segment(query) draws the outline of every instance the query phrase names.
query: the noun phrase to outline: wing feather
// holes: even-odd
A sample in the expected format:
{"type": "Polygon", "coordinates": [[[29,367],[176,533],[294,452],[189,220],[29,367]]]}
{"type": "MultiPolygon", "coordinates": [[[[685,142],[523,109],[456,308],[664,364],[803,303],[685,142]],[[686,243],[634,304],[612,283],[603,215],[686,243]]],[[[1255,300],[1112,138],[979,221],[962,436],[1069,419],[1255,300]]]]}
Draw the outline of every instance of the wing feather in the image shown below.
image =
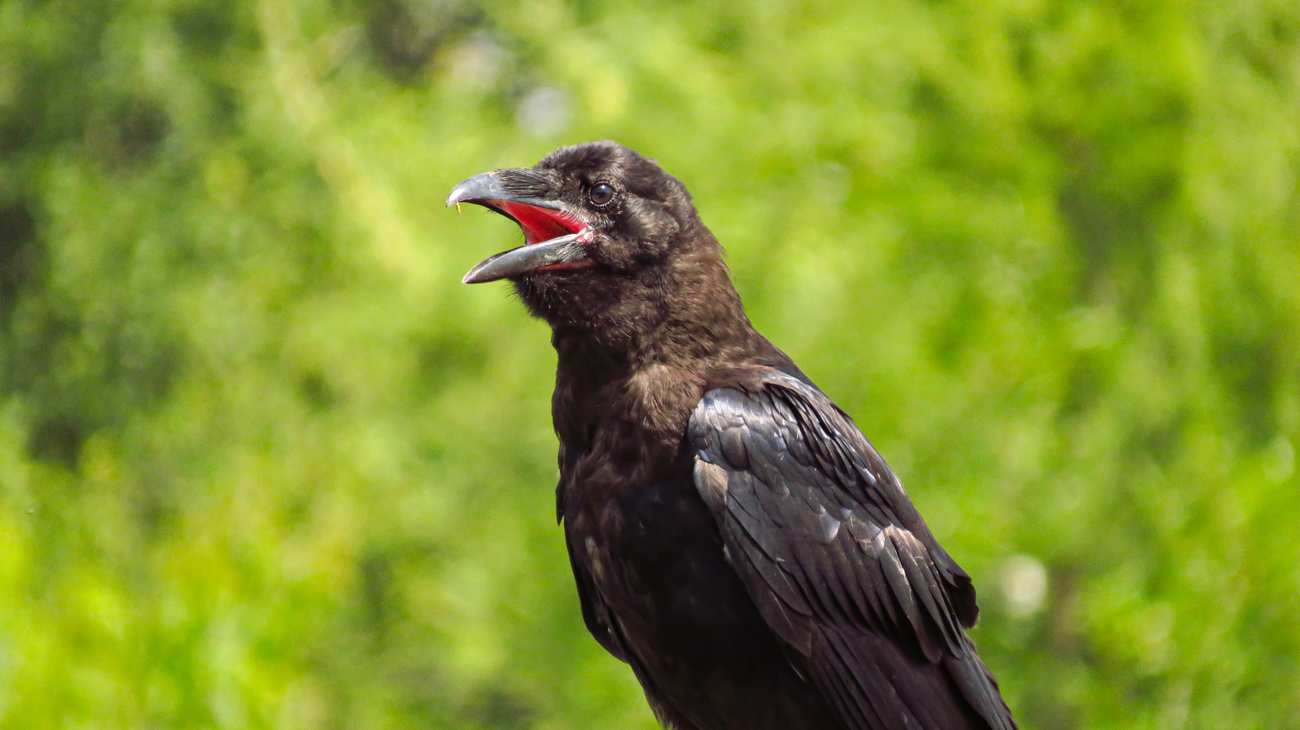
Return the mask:
{"type": "Polygon", "coordinates": [[[756,379],[708,391],[691,416],[687,437],[696,455],[695,484],[717,521],[730,560],[769,626],[797,653],[798,662],[851,728],[1014,728],[1014,724],[994,682],[963,631],[978,615],[969,577],[937,543],[883,460],[849,418],[809,383],[776,371],[767,371],[756,379]]]}

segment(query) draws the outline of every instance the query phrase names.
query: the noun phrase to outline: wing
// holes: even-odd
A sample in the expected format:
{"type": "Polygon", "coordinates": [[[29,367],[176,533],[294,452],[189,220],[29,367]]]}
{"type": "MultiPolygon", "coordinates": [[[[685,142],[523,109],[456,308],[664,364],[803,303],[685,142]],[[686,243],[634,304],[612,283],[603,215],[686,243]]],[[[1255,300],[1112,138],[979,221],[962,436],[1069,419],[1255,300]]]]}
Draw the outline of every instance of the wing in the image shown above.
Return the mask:
{"type": "Polygon", "coordinates": [[[695,484],[717,521],[729,559],[770,628],[790,647],[792,660],[835,706],[847,726],[857,729],[907,727],[939,728],[1016,727],[998,689],[962,628],[972,626],[978,614],[971,579],[937,543],[886,464],[852,422],[815,387],[777,371],[769,370],[707,392],[692,414],[687,435],[695,452],[695,484]]]}

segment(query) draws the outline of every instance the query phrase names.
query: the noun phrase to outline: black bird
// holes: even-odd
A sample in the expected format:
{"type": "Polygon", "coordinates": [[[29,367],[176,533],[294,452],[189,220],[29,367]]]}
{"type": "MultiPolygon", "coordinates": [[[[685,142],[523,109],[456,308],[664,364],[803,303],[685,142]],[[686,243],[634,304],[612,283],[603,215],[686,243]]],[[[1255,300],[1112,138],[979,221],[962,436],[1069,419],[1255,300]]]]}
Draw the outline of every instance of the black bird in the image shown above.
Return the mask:
{"type": "Polygon", "coordinates": [[[463,278],[468,284],[509,278],[531,312],[551,324],[558,362],[552,414],[559,441],[557,503],[586,626],[605,649],[631,666],[661,724],[680,730],[784,730],[844,728],[1015,728],[1010,712],[965,631],[979,613],[971,580],[938,543],[885,462],[852,421],[784,354],[754,329],[728,276],[719,243],[701,221],[684,186],[654,162],[612,141],[559,148],[532,168],[498,170],[465,180],[449,195],[448,204],[477,203],[513,219],[522,227],[526,244],[486,259],[463,278]]]}

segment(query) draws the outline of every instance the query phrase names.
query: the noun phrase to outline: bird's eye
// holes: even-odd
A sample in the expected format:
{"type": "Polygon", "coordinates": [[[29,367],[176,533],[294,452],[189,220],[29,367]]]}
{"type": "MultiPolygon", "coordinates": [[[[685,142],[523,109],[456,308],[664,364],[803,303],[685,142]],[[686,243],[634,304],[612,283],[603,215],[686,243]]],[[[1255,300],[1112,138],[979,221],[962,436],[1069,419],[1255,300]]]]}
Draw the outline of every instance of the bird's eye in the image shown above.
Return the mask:
{"type": "Polygon", "coordinates": [[[606,183],[598,183],[592,186],[588,193],[588,198],[593,205],[599,206],[603,206],[607,204],[613,199],[615,192],[614,188],[610,185],[606,183]]]}

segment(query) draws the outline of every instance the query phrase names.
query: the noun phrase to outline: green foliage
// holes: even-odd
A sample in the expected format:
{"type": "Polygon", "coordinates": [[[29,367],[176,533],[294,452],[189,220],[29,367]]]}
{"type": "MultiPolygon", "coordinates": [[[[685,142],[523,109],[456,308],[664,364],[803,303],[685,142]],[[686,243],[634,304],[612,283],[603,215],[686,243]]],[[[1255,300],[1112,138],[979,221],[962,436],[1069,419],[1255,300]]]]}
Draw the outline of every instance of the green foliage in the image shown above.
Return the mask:
{"type": "Polygon", "coordinates": [[[560,143],[613,137],[654,156],[687,183],[722,242],[754,320],[847,409],[888,456],[946,546],[976,577],[985,613],[975,637],[1026,727],[1300,727],[1300,583],[1296,452],[1300,437],[1300,12],[1294,3],[1075,2],[763,3],[748,7],[678,3],[261,2],[11,1],[0,4],[0,727],[373,728],[654,727],[632,676],[584,634],[553,513],[554,445],[547,411],[553,359],[546,332],[498,287],[460,287],[461,271],[518,235],[500,218],[445,212],[439,202],[457,180],[490,167],[530,163],[560,143]]]}

